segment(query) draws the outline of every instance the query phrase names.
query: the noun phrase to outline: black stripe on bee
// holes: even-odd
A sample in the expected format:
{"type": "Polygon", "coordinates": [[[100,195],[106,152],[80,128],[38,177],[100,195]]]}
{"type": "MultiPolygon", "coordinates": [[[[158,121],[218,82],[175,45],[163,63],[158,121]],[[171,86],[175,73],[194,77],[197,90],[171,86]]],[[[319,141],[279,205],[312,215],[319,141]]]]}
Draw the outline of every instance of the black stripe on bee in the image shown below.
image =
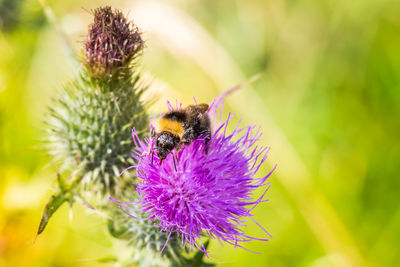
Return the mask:
{"type": "Polygon", "coordinates": [[[179,111],[173,111],[166,113],[163,117],[164,119],[168,119],[173,121],[182,122],[182,123],[186,121],[187,120],[187,116],[185,112],[183,111],[177,110],[179,111]]]}

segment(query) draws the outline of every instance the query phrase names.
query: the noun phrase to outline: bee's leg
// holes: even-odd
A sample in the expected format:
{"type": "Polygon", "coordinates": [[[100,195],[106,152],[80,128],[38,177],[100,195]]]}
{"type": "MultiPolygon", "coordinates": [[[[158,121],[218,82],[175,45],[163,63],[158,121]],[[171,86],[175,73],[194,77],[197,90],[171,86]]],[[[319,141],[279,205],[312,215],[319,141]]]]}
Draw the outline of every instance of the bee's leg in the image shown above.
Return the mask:
{"type": "Polygon", "coordinates": [[[160,158],[159,164],[161,167],[162,162],[164,159],[160,158]]]}
{"type": "Polygon", "coordinates": [[[149,152],[148,150],[147,154],[141,156],[142,158],[146,158],[147,157],[151,154],[152,156],[152,160],[151,165],[153,165],[154,151],[152,142],[149,147],[149,152]]]}
{"type": "Polygon", "coordinates": [[[211,139],[211,134],[210,130],[206,129],[208,130],[203,131],[201,135],[202,136],[204,137],[205,147],[205,153],[208,154],[209,148],[209,143],[211,139]]]}
{"type": "Polygon", "coordinates": [[[144,155],[144,157],[146,157],[150,155],[152,152],[153,154],[153,147],[154,143],[153,145],[153,140],[151,140],[149,146],[149,148],[147,154],[144,155]]]}
{"type": "Polygon", "coordinates": [[[175,154],[179,153],[178,152],[179,150],[180,152],[180,150],[184,144],[185,143],[179,142],[180,143],[176,144],[175,149],[175,154]]]}
{"type": "Polygon", "coordinates": [[[206,138],[205,141],[205,153],[208,154],[209,150],[209,142],[211,139],[210,138],[206,138]]]}
{"type": "Polygon", "coordinates": [[[183,142],[182,144],[181,142],[177,144],[175,148],[175,150],[173,154],[174,160],[174,165],[176,160],[177,163],[179,163],[178,156],[177,157],[178,151],[182,148],[183,142]]]}
{"type": "Polygon", "coordinates": [[[209,142],[211,139],[211,127],[210,120],[208,115],[203,113],[204,114],[200,114],[198,118],[199,122],[199,123],[197,126],[197,131],[199,134],[198,136],[202,138],[204,138],[205,149],[205,153],[208,154],[209,146],[209,142]]]}
{"type": "Polygon", "coordinates": [[[176,157],[174,153],[172,154],[174,166],[176,173],[177,171],[176,162],[175,157],[176,157]]]}
{"type": "Polygon", "coordinates": [[[152,158],[151,165],[153,165],[154,157],[154,144],[156,143],[155,141],[157,137],[156,134],[155,130],[152,126],[150,133],[151,133],[151,138],[149,147],[149,151],[147,155],[146,154],[146,158],[151,152],[152,158]]]}

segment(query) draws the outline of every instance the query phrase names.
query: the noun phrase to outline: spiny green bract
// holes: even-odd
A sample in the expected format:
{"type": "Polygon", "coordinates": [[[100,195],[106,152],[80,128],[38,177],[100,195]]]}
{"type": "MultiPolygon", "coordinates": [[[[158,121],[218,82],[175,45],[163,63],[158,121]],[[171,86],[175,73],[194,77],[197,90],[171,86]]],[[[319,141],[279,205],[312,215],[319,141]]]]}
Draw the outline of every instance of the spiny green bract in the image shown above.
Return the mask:
{"type": "MultiPolygon", "coordinates": [[[[111,235],[117,238],[127,240],[133,250],[133,255],[132,259],[141,267],[164,266],[170,266],[191,267],[195,266],[202,267],[211,267],[216,265],[210,263],[206,263],[203,261],[204,253],[199,251],[194,255],[189,254],[189,247],[183,248],[180,238],[175,234],[170,235],[168,243],[166,244],[169,234],[169,233],[161,231],[160,232],[157,220],[150,223],[144,220],[133,220],[121,211],[116,211],[113,215],[113,219],[109,220],[108,229],[111,235]],[[165,245],[164,250],[162,254],[159,253],[165,245]]],[[[143,216],[147,216],[140,213],[135,214],[139,218],[144,219],[143,216]]],[[[208,240],[205,244],[206,248],[208,245],[208,240]]]]}
{"type": "Polygon", "coordinates": [[[152,223],[143,220],[133,221],[121,211],[117,211],[112,215],[113,219],[109,220],[108,229],[111,235],[117,238],[127,240],[130,247],[135,248],[136,252],[140,251],[140,254],[151,254],[155,257],[169,261],[170,263],[182,263],[185,259],[182,254],[184,251],[176,235],[170,237],[170,239],[164,250],[164,254],[159,255],[159,253],[165,244],[168,238],[168,234],[159,231],[159,227],[152,223]]]}
{"type": "Polygon", "coordinates": [[[119,192],[120,180],[119,174],[124,169],[132,164],[130,155],[133,147],[131,133],[132,128],[138,129],[142,133],[148,132],[148,117],[145,111],[145,106],[140,98],[146,86],[140,86],[139,76],[135,75],[133,79],[125,82],[119,81],[112,83],[98,83],[88,79],[82,74],[78,79],[67,85],[54,105],[50,110],[51,149],[57,160],[63,163],[62,169],[76,168],[81,176],[81,184],[89,194],[95,194],[108,203],[108,199],[104,198],[104,194],[114,194],[119,192]]]}

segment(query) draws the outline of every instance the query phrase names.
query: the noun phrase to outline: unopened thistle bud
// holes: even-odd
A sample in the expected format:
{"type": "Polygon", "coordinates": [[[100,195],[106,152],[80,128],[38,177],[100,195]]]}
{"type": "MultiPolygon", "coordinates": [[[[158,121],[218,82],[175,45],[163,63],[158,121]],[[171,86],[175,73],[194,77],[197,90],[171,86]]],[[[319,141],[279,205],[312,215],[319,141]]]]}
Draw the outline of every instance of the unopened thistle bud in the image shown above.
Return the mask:
{"type": "Polygon", "coordinates": [[[104,78],[108,79],[121,74],[127,72],[129,65],[132,61],[141,51],[144,45],[141,35],[137,27],[131,22],[127,21],[121,11],[117,10],[113,11],[111,7],[107,6],[94,9],[94,22],[90,25],[85,46],[86,65],[92,76],[99,78],[104,78]]]}

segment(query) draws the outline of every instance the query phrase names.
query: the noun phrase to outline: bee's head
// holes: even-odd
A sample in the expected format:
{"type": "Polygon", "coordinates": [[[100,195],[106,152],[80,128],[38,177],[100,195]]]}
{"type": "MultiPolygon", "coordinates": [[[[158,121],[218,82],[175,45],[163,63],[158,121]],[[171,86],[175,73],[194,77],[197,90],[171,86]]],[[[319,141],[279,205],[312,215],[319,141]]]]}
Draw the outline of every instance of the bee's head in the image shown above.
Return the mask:
{"type": "Polygon", "coordinates": [[[157,148],[157,154],[160,159],[160,160],[164,160],[177,144],[179,142],[179,138],[171,133],[167,132],[162,132],[158,137],[156,142],[157,148]]]}

